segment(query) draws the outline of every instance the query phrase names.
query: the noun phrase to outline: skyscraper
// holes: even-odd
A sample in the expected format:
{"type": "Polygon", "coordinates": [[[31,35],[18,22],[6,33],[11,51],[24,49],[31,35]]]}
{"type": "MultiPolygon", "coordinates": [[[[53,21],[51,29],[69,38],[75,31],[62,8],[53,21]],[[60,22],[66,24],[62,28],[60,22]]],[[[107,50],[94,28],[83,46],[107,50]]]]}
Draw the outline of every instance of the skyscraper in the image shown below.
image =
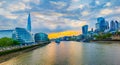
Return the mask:
{"type": "Polygon", "coordinates": [[[84,25],[83,27],[82,25],[82,34],[87,35],[88,31],[88,25],[84,25]]]}
{"type": "Polygon", "coordinates": [[[110,22],[110,31],[115,31],[116,28],[115,23],[113,20],[110,22]]]}
{"type": "Polygon", "coordinates": [[[104,32],[106,29],[106,22],[104,18],[103,17],[99,17],[98,19],[97,17],[98,28],[100,29],[97,29],[101,32],[104,32]]]}
{"type": "Polygon", "coordinates": [[[30,12],[28,16],[27,28],[28,31],[31,32],[31,19],[30,12]]]}
{"type": "Polygon", "coordinates": [[[115,21],[115,28],[117,32],[119,28],[119,22],[117,21],[115,21]]]}
{"type": "Polygon", "coordinates": [[[109,29],[109,24],[107,20],[106,23],[106,29],[109,29]]]}
{"type": "Polygon", "coordinates": [[[99,27],[99,23],[96,23],[95,26],[97,30],[101,29],[99,27]]]}

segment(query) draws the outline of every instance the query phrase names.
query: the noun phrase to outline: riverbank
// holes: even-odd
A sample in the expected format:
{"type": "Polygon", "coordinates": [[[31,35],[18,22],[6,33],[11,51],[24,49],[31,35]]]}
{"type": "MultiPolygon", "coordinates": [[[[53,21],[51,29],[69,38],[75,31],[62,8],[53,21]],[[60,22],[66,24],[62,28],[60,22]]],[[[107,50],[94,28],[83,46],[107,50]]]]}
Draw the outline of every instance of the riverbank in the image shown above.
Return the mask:
{"type": "Polygon", "coordinates": [[[107,44],[116,43],[120,43],[120,40],[95,40],[93,41],[93,40],[89,42],[101,43],[109,43],[107,44]]]}
{"type": "Polygon", "coordinates": [[[93,42],[120,42],[120,40],[90,40],[93,42]]]}
{"type": "Polygon", "coordinates": [[[120,40],[91,40],[94,41],[120,41],[120,40]]]}
{"type": "Polygon", "coordinates": [[[35,45],[22,48],[15,49],[11,50],[5,51],[0,52],[0,63],[1,63],[12,58],[17,56],[23,53],[28,52],[40,47],[45,46],[49,43],[47,42],[43,44],[40,44],[42,43],[35,45]]]}

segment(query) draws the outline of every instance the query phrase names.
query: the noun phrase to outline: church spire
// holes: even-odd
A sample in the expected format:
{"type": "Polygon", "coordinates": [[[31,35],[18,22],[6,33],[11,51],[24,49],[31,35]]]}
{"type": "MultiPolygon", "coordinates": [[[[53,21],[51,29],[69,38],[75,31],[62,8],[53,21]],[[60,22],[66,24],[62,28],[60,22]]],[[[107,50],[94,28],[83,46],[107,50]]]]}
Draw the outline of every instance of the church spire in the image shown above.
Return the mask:
{"type": "Polygon", "coordinates": [[[27,30],[31,32],[31,16],[29,12],[28,19],[27,26],[27,30]]]}

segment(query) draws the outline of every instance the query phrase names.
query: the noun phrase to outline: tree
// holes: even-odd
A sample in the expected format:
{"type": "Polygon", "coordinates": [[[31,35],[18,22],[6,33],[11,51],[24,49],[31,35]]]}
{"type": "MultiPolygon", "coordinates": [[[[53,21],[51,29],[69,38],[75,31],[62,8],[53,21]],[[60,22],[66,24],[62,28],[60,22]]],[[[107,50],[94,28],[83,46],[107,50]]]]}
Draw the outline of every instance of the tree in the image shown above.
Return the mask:
{"type": "Polygon", "coordinates": [[[104,34],[94,35],[94,39],[95,38],[98,40],[102,40],[110,38],[112,35],[111,33],[108,33],[104,34]]]}
{"type": "Polygon", "coordinates": [[[12,38],[3,37],[5,38],[1,38],[0,41],[0,47],[4,47],[8,46],[19,45],[20,44],[17,40],[13,40],[12,38]]]}

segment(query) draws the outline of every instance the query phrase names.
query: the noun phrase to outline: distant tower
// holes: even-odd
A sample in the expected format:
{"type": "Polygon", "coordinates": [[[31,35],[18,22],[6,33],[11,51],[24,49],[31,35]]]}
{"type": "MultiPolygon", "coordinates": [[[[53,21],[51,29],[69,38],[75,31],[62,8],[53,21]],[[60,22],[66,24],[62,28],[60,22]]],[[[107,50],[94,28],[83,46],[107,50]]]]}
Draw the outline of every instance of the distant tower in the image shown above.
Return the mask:
{"type": "Polygon", "coordinates": [[[115,26],[115,22],[112,20],[110,23],[110,31],[115,31],[116,27],[115,26]]]}
{"type": "Polygon", "coordinates": [[[106,23],[106,29],[109,29],[109,24],[107,20],[106,23]]]}
{"type": "Polygon", "coordinates": [[[30,12],[28,16],[27,28],[28,31],[31,32],[31,19],[30,12]]]}
{"type": "Polygon", "coordinates": [[[104,32],[106,28],[106,22],[104,18],[103,17],[99,17],[98,19],[97,17],[98,28],[100,29],[97,29],[101,32],[104,32]]]}
{"type": "Polygon", "coordinates": [[[91,28],[91,32],[93,32],[93,28],[91,28]]]}
{"type": "Polygon", "coordinates": [[[84,25],[83,27],[82,25],[82,34],[87,35],[88,31],[88,25],[84,25]]]}
{"type": "Polygon", "coordinates": [[[117,32],[119,28],[119,22],[117,21],[115,21],[115,28],[117,32]]]}

